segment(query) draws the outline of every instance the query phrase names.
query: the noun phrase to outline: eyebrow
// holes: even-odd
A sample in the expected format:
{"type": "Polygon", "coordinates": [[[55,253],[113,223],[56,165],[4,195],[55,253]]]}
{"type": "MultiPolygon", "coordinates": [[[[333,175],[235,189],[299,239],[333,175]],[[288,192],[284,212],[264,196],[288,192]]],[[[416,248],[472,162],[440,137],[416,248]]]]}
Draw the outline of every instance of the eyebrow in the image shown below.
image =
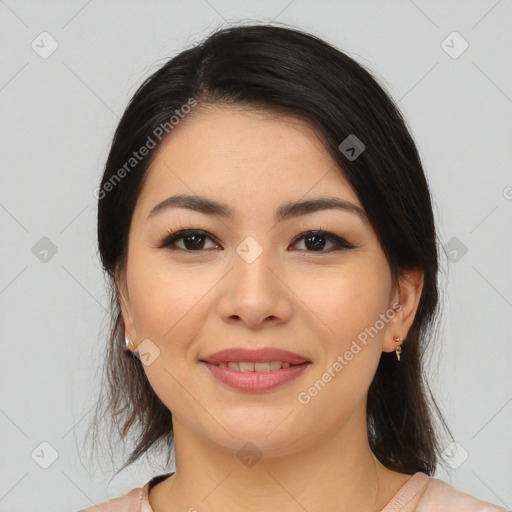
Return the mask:
{"type": "MultiPolygon", "coordinates": [[[[356,205],[340,198],[334,197],[321,197],[299,202],[290,202],[283,205],[278,208],[275,213],[274,218],[275,222],[281,222],[293,218],[323,210],[335,209],[340,210],[356,215],[365,223],[367,223],[367,217],[365,211],[356,205]]],[[[172,208],[184,208],[192,210],[208,215],[229,219],[234,219],[234,210],[227,205],[205,197],[186,195],[174,195],[162,201],[152,208],[148,215],[147,220],[149,220],[165,210],[172,208]]]]}

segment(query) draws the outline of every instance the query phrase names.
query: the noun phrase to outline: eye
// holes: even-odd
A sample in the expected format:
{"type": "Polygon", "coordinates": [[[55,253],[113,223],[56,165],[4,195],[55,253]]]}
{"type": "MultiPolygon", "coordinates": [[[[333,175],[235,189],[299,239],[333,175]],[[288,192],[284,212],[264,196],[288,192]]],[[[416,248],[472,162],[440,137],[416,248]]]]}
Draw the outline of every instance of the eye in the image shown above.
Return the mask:
{"type": "MultiPolygon", "coordinates": [[[[177,231],[168,231],[160,240],[156,247],[188,252],[199,252],[210,249],[217,249],[221,246],[216,241],[215,237],[205,231],[196,229],[182,229],[177,231]],[[213,242],[213,247],[205,247],[208,241],[213,242]]],[[[300,245],[299,242],[303,241],[305,249],[299,249],[310,253],[312,252],[329,253],[337,250],[352,249],[356,247],[344,239],[332,233],[320,230],[308,231],[301,234],[293,240],[292,246],[300,245]]]]}
{"type": "Polygon", "coordinates": [[[325,231],[318,230],[316,231],[309,231],[300,235],[294,240],[293,245],[296,245],[298,241],[304,240],[304,244],[307,252],[333,252],[333,250],[349,249],[356,248],[354,246],[341,237],[325,231]],[[324,250],[325,246],[330,243],[334,245],[334,249],[328,250],[324,250]]]}
{"type": "Polygon", "coordinates": [[[166,233],[157,246],[159,248],[167,248],[171,250],[179,250],[189,252],[197,252],[205,250],[205,240],[208,239],[214,242],[214,248],[219,247],[213,238],[205,232],[201,230],[185,229],[174,232],[166,233]],[[178,241],[183,241],[183,247],[176,246],[178,241]]]}

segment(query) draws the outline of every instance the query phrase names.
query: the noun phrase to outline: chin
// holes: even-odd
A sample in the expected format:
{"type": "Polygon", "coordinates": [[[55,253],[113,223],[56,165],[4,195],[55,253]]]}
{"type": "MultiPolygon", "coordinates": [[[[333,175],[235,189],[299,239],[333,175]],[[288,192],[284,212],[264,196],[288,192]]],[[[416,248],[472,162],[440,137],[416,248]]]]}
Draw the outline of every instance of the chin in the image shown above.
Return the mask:
{"type": "Polygon", "coordinates": [[[205,435],[211,442],[225,449],[230,451],[239,458],[246,455],[250,456],[254,452],[254,457],[262,457],[269,458],[286,456],[300,449],[302,444],[301,439],[296,437],[299,429],[297,428],[291,428],[290,424],[285,428],[276,421],[267,422],[265,427],[249,426],[246,419],[240,422],[232,421],[226,429],[233,436],[231,436],[223,429],[215,429],[215,432],[210,432],[205,435]]]}

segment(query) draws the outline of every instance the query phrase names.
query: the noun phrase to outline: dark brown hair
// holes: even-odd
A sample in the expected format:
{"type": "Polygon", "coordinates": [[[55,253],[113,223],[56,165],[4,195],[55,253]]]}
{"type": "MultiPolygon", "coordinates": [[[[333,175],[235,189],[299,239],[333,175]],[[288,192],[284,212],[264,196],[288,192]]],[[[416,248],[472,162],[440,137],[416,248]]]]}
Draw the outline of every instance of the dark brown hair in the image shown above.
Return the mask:
{"type": "Polygon", "coordinates": [[[172,415],[150,386],[139,359],[125,352],[124,329],[115,277],[125,269],[130,222],[147,170],[161,142],[154,134],[167,122],[166,136],[173,136],[168,120],[193,98],[199,106],[227,105],[304,119],[315,128],[319,138],[355,191],[377,235],[386,257],[395,283],[403,270],[420,267],[424,272],[424,284],[416,316],[402,347],[403,358],[398,363],[394,353],[382,353],[377,370],[368,392],[367,407],[368,435],[372,451],[383,465],[396,471],[409,474],[420,471],[433,476],[441,451],[434,413],[442,426],[449,431],[431,393],[425,375],[425,357],[429,343],[437,330],[439,309],[438,273],[439,269],[438,241],[434,223],[431,196],[417,149],[400,111],[369,71],[345,54],[318,37],[291,28],[264,24],[230,27],[216,31],[201,43],[180,53],[147,78],[134,94],[117,127],[98,192],[98,220],[97,229],[100,258],[109,282],[112,315],[109,344],[106,349],[102,391],[92,425],[97,435],[102,421],[109,422],[108,432],[124,441],[130,432],[137,434],[135,445],[120,471],[162,443],[169,463],[173,440],[172,415]],[[366,148],[356,159],[349,159],[338,147],[351,133],[363,142],[366,148]],[[147,143],[149,136],[157,144],[150,153],[128,172],[120,173],[135,151],[147,143]]]}

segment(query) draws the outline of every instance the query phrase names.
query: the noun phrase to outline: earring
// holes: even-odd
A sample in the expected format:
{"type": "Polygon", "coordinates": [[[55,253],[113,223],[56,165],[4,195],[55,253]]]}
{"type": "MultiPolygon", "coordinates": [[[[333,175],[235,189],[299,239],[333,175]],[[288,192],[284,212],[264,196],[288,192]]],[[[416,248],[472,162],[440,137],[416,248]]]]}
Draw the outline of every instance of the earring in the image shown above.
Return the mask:
{"type": "Polygon", "coordinates": [[[133,352],[135,348],[133,342],[126,337],[125,338],[126,349],[130,352],[133,352]]]}
{"type": "MultiPolygon", "coordinates": [[[[396,356],[397,356],[397,360],[400,361],[401,347],[401,345],[398,345],[395,350],[396,356]]],[[[400,342],[403,341],[401,337],[396,336],[392,339],[396,342],[400,342]]]]}

